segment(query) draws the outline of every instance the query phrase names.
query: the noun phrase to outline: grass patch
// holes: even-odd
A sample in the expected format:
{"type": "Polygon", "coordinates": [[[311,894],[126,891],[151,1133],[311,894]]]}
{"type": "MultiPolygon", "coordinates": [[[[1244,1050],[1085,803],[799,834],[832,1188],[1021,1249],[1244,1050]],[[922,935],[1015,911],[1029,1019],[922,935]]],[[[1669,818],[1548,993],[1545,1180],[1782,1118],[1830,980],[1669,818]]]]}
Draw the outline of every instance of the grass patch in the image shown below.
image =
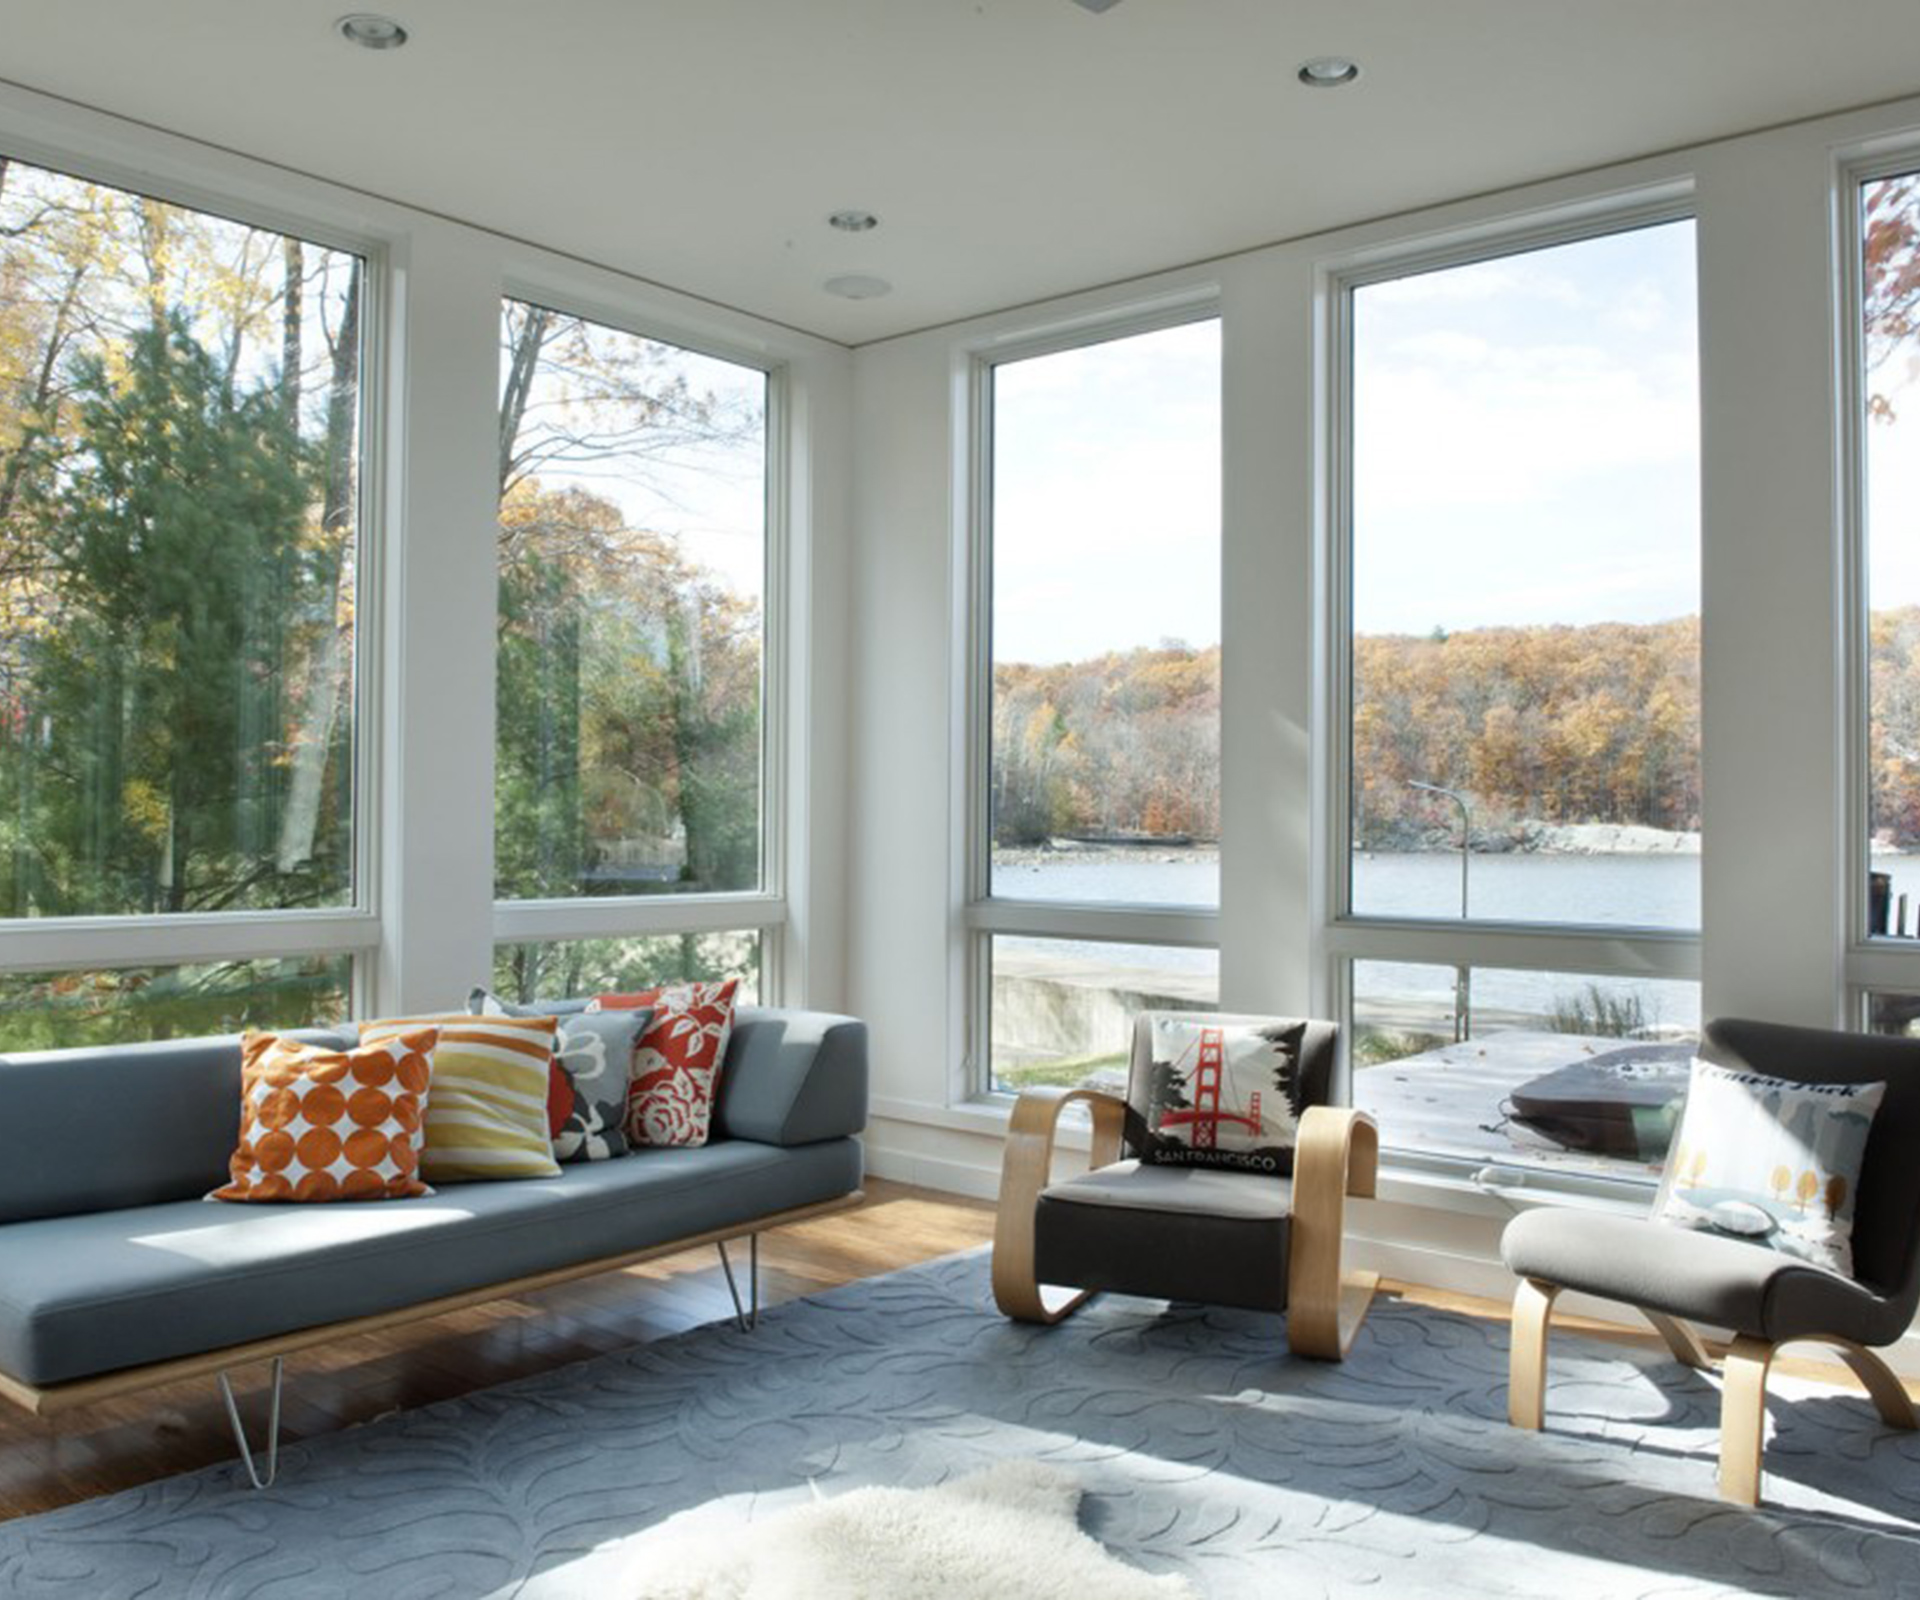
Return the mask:
{"type": "Polygon", "coordinates": [[[1002,1091],[1013,1092],[1036,1086],[1078,1087],[1096,1073],[1117,1071],[1124,1074],[1130,1060],[1125,1051],[1055,1058],[994,1072],[995,1086],[1002,1091]]]}

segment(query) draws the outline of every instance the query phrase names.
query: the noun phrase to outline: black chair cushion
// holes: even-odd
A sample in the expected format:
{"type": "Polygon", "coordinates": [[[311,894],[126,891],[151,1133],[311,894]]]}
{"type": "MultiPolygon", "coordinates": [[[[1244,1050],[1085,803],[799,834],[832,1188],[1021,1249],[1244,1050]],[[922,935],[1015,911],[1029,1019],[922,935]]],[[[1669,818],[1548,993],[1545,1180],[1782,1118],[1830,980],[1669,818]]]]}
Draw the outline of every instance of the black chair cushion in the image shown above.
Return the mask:
{"type": "Polygon", "coordinates": [[[1286,1309],[1292,1183],[1266,1175],[1204,1169],[1147,1166],[1130,1159],[1054,1185],[1041,1192],[1035,1213],[1036,1277],[1045,1284],[1273,1311],[1286,1309]]]}
{"type": "Polygon", "coordinates": [[[1613,1214],[1568,1208],[1542,1208],[1516,1216],[1503,1233],[1500,1253],[1514,1274],[1776,1342],[1821,1334],[1837,1334],[1867,1345],[1886,1345],[1901,1336],[1909,1317],[1900,1304],[1840,1275],[1750,1243],[1613,1214]]]}

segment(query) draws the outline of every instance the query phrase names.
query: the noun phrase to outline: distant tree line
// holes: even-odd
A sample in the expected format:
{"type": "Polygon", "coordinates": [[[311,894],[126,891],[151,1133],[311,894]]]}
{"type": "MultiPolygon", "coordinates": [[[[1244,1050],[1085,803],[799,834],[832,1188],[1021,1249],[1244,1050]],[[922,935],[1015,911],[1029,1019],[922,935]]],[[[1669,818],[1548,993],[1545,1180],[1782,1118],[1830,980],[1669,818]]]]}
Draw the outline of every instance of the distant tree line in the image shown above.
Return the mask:
{"type": "Polygon", "coordinates": [[[1474,802],[1476,832],[1518,822],[1635,824],[1679,831],[1700,826],[1699,619],[1688,617],[1660,623],[1477,629],[1450,634],[1365,636],[1355,639],[1353,753],[1356,842],[1366,848],[1406,848],[1435,826],[1455,826],[1448,803],[1413,786],[1421,782],[1466,792],[1474,802]]]}
{"type": "Polygon", "coordinates": [[[1033,844],[1061,834],[1131,832],[1213,839],[1219,835],[1220,651],[1172,644],[1053,666],[996,665],[994,680],[991,824],[994,842],[1007,846],[1033,844]]]}

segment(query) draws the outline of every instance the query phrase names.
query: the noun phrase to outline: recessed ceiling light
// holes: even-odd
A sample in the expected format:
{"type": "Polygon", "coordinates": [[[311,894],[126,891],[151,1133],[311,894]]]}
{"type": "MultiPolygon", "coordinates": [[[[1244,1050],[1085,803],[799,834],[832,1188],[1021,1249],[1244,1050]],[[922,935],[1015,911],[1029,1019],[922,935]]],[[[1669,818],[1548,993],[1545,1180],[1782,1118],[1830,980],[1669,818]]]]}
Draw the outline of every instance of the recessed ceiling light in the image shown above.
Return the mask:
{"type": "Polygon", "coordinates": [[[1310,59],[1300,65],[1297,75],[1300,82],[1308,86],[1326,88],[1339,87],[1353,82],[1360,74],[1359,65],[1349,58],[1338,56],[1324,56],[1310,59]]]}
{"type": "Polygon", "coordinates": [[[885,279],[866,275],[848,274],[827,279],[822,286],[825,291],[836,296],[852,300],[862,300],[881,297],[891,292],[893,286],[885,279]]]}
{"type": "Polygon", "coordinates": [[[850,233],[860,233],[876,228],[879,224],[879,218],[871,212],[854,209],[836,211],[827,218],[829,225],[838,230],[850,233]]]}
{"type": "Polygon", "coordinates": [[[371,50],[392,50],[402,46],[408,41],[408,32],[398,21],[382,15],[369,13],[355,13],[340,18],[336,26],[341,36],[348,41],[371,50]]]}

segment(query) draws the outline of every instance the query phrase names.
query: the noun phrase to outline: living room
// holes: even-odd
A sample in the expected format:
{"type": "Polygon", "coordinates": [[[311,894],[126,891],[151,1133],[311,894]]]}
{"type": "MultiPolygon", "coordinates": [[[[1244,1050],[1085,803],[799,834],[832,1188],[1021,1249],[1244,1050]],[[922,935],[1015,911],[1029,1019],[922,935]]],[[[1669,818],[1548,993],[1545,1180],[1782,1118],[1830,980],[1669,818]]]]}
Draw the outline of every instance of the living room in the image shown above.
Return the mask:
{"type": "MultiPolygon", "coordinates": [[[[863,1022],[865,1206],[767,1231],[751,1269],[769,1307],[988,1244],[1020,1090],[1127,1090],[1131,1017],[1171,1009],[1330,1020],[1340,1031],[1328,1099],[1380,1124],[1378,1182],[1344,1208],[1345,1266],[1390,1280],[1338,1370],[1288,1360],[1280,1321],[1211,1311],[1155,1325],[1279,1408],[1310,1406],[1316,1371],[1385,1383],[1433,1327],[1488,1348],[1453,1377],[1505,1453],[1507,1224],[1534,1212],[1637,1213],[1654,1203],[1702,1025],[1739,1017],[1857,1036],[1907,1033],[1920,993],[1920,808],[1910,808],[1915,337],[1920,18],[1893,0],[1609,6],[1006,0],[532,8],[432,0],[354,22],[323,6],[9,4],[0,109],[0,319],[9,568],[0,785],[14,863],[0,925],[0,1052],[458,1012],[478,987],[511,1004],[734,980],[741,1005],[863,1022]],[[129,585],[107,556],[134,523],[101,510],[151,447],[116,454],[109,425],[174,311],[193,350],[166,378],[260,460],[129,585]],[[161,577],[212,575],[234,525],[254,528],[263,586],[222,598],[246,651],[195,669],[149,609],[161,577]],[[292,421],[278,490],[264,408],[278,394],[292,421]],[[300,499],[276,546],[271,496],[300,499]]],[[[1556,1484],[1606,1482],[1608,1428],[1676,1458],[1659,1494],[1716,1530],[1676,1564],[1676,1592],[1819,1592],[1731,1550],[1817,1544],[1836,1593],[1916,1538],[1920,1462],[1861,1405],[1782,1404],[1751,1531],[1718,1520],[1714,1393],[1567,1338],[1595,1390],[1576,1438],[1546,1398],[1556,1484]]],[[[367,1424],[750,1314],[745,1260],[684,1252],[287,1360],[284,1429],[303,1448],[367,1424]]],[[[43,1417],[1,1417],[0,1572],[18,1593],[91,1591],[17,1530],[173,1482],[249,1497],[212,1377],[43,1417]]],[[[1081,1525],[1136,1566],[1225,1594],[1261,1568],[1238,1549],[1215,1570],[1120,1536],[1152,1507],[1090,1477],[1081,1525]]],[[[1440,1594],[1466,1570],[1377,1565],[1421,1513],[1383,1500],[1372,1582],[1440,1594]]],[[[1039,1338],[1083,1339],[1154,1301],[1111,1294],[1039,1338]]],[[[1492,1592],[1609,1591],[1594,1570],[1545,1565],[1492,1592]]],[[[235,1392],[254,1439],[279,1384],[250,1369],[235,1392]]],[[[915,1487],[959,1473],[924,1439],[899,1457],[915,1487]]],[[[869,1458],[837,1480],[811,1441],[818,1493],[886,1480],[869,1458]]],[[[1055,1171],[1083,1167],[1098,1130],[1068,1118],[1055,1171]]],[[[1881,1351],[1909,1385],[1920,1376],[1911,1330],[1881,1351]]],[[[1055,1419],[1037,1433],[1091,1450],[1104,1434],[1055,1419]]],[[[977,1252],[978,1337],[1002,1338],[977,1252]]],[[[1563,1308],[1632,1325],[1619,1303],[1568,1295],[1563,1308]]],[[[440,1593],[515,1592],[477,1566],[440,1593]]],[[[1363,1573],[1331,1557],[1314,1584],[1336,1593],[1363,1573]]],[[[718,1473],[707,1499],[776,1488],[718,1473]]]]}

